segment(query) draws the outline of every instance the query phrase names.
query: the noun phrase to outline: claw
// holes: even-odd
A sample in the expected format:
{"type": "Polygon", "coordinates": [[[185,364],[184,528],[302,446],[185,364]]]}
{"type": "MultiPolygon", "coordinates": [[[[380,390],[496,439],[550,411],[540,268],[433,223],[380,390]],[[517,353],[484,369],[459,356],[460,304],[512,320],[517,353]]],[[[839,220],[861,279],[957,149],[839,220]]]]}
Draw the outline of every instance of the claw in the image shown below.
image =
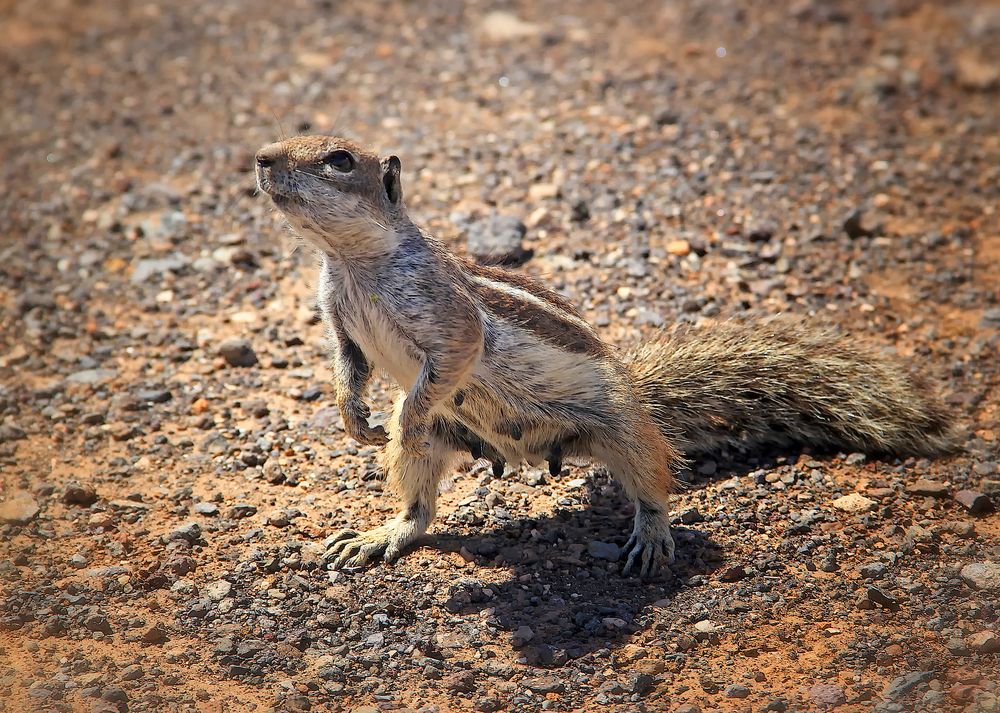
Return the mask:
{"type": "Polygon", "coordinates": [[[672,549],[669,542],[664,540],[646,540],[634,533],[629,539],[623,550],[627,555],[625,564],[622,570],[623,575],[628,576],[635,574],[641,578],[646,579],[654,577],[661,569],[673,563],[674,559],[672,549]]]}
{"type": "MultiPolygon", "coordinates": [[[[336,570],[360,568],[367,564],[372,560],[390,549],[390,533],[382,528],[367,532],[360,532],[348,529],[340,531],[327,540],[327,550],[324,557],[329,563],[330,567],[336,570]]],[[[393,557],[398,556],[399,550],[395,547],[393,557]]]]}

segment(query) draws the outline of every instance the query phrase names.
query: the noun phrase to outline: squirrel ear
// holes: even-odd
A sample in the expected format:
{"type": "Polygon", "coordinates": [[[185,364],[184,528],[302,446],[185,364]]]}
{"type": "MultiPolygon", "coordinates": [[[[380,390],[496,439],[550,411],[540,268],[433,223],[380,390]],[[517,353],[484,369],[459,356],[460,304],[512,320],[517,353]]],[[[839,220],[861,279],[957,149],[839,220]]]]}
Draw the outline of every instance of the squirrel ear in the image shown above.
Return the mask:
{"type": "Polygon", "coordinates": [[[401,164],[398,156],[392,155],[382,161],[382,166],[383,174],[382,181],[389,201],[394,204],[399,202],[402,194],[400,178],[401,164]]]}

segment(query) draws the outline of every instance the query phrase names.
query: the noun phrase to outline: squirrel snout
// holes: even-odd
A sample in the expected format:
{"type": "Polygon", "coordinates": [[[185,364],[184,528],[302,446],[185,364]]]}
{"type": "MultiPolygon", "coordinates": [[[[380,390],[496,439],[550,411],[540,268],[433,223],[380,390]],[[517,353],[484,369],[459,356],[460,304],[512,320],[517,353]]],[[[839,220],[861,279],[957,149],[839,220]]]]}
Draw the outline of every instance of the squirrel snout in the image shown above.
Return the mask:
{"type": "Polygon", "coordinates": [[[284,147],[278,143],[274,143],[263,147],[256,153],[255,160],[258,167],[263,168],[268,168],[276,164],[280,158],[284,155],[284,147]]]}

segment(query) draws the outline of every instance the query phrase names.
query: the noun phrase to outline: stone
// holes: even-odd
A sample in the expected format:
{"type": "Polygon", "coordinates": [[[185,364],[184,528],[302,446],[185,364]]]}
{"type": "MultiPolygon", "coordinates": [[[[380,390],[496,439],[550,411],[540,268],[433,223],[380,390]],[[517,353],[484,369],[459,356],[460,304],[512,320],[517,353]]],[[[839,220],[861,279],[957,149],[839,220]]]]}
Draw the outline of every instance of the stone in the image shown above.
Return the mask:
{"type": "Polygon", "coordinates": [[[227,516],[232,519],[241,519],[252,516],[257,513],[257,507],[248,503],[236,503],[229,508],[227,512],[227,516]]]}
{"type": "Polygon", "coordinates": [[[499,10],[490,12],[483,17],[479,27],[480,33],[488,40],[499,43],[528,38],[541,34],[541,27],[534,23],[525,21],[511,13],[499,10]]]}
{"type": "Polygon", "coordinates": [[[522,625],[513,633],[513,645],[516,647],[521,647],[530,641],[534,636],[534,632],[530,627],[522,625]]]}
{"type": "Polygon", "coordinates": [[[879,579],[885,575],[888,570],[887,566],[880,562],[876,561],[863,564],[858,570],[861,576],[866,579],[879,579]]]}
{"type": "Polygon", "coordinates": [[[156,645],[162,644],[169,640],[168,630],[162,624],[156,623],[143,632],[141,639],[144,643],[156,645]]]}
{"type": "Polygon", "coordinates": [[[974,634],[968,638],[968,644],[976,653],[988,655],[1000,652],[1000,638],[995,635],[993,631],[986,630],[974,634]]]}
{"type": "Polygon", "coordinates": [[[955,494],[955,500],[959,503],[972,515],[982,515],[990,513],[994,510],[994,505],[990,497],[983,492],[970,490],[962,490],[955,494]]]}
{"type": "Polygon", "coordinates": [[[750,689],[744,685],[738,684],[732,684],[725,688],[723,693],[728,698],[733,698],[742,699],[747,698],[750,694],[750,689]]]}
{"type": "Polygon", "coordinates": [[[93,368],[78,371],[68,376],[66,381],[73,384],[80,384],[97,385],[109,382],[117,376],[117,371],[110,369],[93,368]]]}
{"type": "Polygon", "coordinates": [[[0,444],[23,439],[26,437],[26,432],[22,429],[11,423],[0,424],[0,444]]]}
{"type": "Polygon", "coordinates": [[[986,91],[1000,87],[1000,63],[992,62],[986,59],[981,53],[969,48],[959,53],[955,59],[956,78],[959,85],[964,89],[976,91],[986,91]]]}
{"type": "Polygon", "coordinates": [[[679,239],[677,240],[673,240],[667,243],[666,248],[667,253],[678,256],[687,256],[691,251],[690,243],[687,240],[679,239]]]}
{"type": "Polygon", "coordinates": [[[218,506],[215,503],[203,501],[194,504],[193,509],[195,513],[207,516],[214,516],[218,514],[219,510],[218,506]]]}
{"type": "Polygon", "coordinates": [[[168,541],[182,540],[192,544],[196,544],[202,540],[202,530],[199,524],[195,523],[186,523],[170,532],[167,536],[168,541]]]}
{"type": "Polygon", "coordinates": [[[469,223],[466,228],[468,251],[479,263],[515,266],[525,263],[532,256],[532,252],[523,247],[522,242],[527,230],[523,222],[516,217],[494,214],[486,218],[469,223]]]}
{"type": "Polygon", "coordinates": [[[131,278],[131,281],[136,284],[143,283],[158,275],[167,272],[176,272],[183,268],[187,263],[183,255],[176,253],[170,256],[159,258],[146,258],[136,261],[131,278]]]}
{"type": "Polygon", "coordinates": [[[843,223],[843,231],[852,239],[857,239],[865,237],[870,237],[874,234],[873,231],[863,226],[863,214],[861,209],[854,209],[845,219],[843,223]]]}
{"type": "Polygon", "coordinates": [[[735,582],[740,581],[746,577],[746,570],[741,566],[738,565],[727,568],[721,572],[719,579],[724,582],[735,582]]]}
{"type": "Polygon", "coordinates": [[[223,580],[218,580],[209,584],[203,589],[206,596],[214,601],[220,601],[228,596],[232,589],[232,585],[230,582],[223,580]]]}
{"type": "Polygon", "coordinates": [[[905,696],[909,693],[917,688],[922,684],[930,680],[935,675],[930,671],[924,672],[912,672],[898,676],[891,681],[885,688],[882,695],[890,701],[894,701],[905,696]]]}
{"type": "Polygon", "coordinates": [[[64,504],[71,505],[90,506],[98,500],[98,496],[94,488],[74,483],[70,483],[67,487],[63,495],[62,500],[64,504]]]}
{"type": "Polygon", "coordinates": [[[588,542],[588,553],[595,558],[617,563],[620,557],[620,547],[615,544],[592,540],[588,542]]]}
{"type": "Polygon", "coordinates": [[[835,707],[844,704],[847,700],[845,691],[843,687],[835,684],[816,684],[809,689],[809,698],[817,705],[823,707],[835,707]]]}
{"type": "Polygon", "coordinates": [[[942,482],[925,479],[920,479],[906,486],[905,490],[909,493],[914,495],[936,497],[946,497],[949,493],[949,488],[948,484],[942,482]]]}
{"type": "Polygon", "coordinates": [[[171,400],[172,396],[171,391],[164,389],[145,389],[138,392],[136,395],[137,401],[148,403],[165,403],[171,400]]]}
{"type": "Polygon", "coordinates": [[[870,585],[866,589],[866,596],[869,601],[892,611],[898,611],[900,606],[898,601],[883,590],[870,585]]]}
{"type": "Polygon", "coordinates": [[[476,690],[476,681],[474,672],[469,670],[462,670],[448,675],[443,678],[442,682],[447,689],[452,691],[464,693],[470,693],[476,690]]]}
{"type": "Polygon", "coordinates": [[[852,493],[838,498],[832,501],[832,506],[842,511],[853,514],[860,514],[869,512],[876,507],[876,502],[858,493],[852,493]]]}
{"type": "Polygon", "coordinates": [[[990,562],[978,562],[969,564],[963,567],[960,573],[961,578],[971,587],[981,591],[1000,592],[1000,563],[990,562]]]}
{"type": "Polygon", "coordinates": [[[0,503],[0,523],[19,525],[27,524],[37,516],[40,510],[38,502],[26,491],[15,491],[4,502],[0,503]]]}
{"type": "Polygon", "coordinates": [[[554,676],[541,676],[527,679],[523,682],[524,687],[530,690],[534,693],[544,695],[550,693],[559,693],[566,689],[564,683],[554,676]]]}
{"type": "Polygon", "coordinates": [[[258,363],[258,358],[250,343],[247,340],[239,338],[233,338],[222,341],[218,347],[218,352],[225,360],[229,365],[237,367],[252,367],[258,363]]]}
{"type": "Polygon", "coordinates": [[[649,674],[642,672],[638,672],[631,675],[629,679],[629,683],[628,687],[632,693],[643,696],[652,691],[655,685],[655,677],[649,674]]]}

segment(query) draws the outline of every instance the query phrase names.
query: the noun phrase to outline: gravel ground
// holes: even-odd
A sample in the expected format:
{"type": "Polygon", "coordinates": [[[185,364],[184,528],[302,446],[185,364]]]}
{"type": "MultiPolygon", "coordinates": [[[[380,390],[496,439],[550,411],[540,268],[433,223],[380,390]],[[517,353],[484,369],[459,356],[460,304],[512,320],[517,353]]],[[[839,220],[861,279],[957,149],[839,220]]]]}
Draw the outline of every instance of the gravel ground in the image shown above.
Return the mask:
{"type": "MultiPolygon", "coordinates": [[[[570,711],[999,711],[1000,416],[1000,4],[993,2],[842,1],[484,4],[234,0],[162,3],[0,0],[0,189],[0,709],[10,711],[570,711]],[[936,460],[871,460],[859,454],[727,454],[692,465],[674,505],[680,559],[670,575],[652,584],[619,577],[616,561],[631,514],[617,487],[599,471],[573,464],[557,477],[524,467],[495,478],[484,464],[465,463],[454,474],[430,539],[398,564],[358,573],[330,573],[321,560],[323,538],[345,525],[372,526],[393,510],[372,456],[344,436],[311,300],[315,258],[292,245],[280,221],[253,188],[251,153],[267,140],[306,131],[344,133],[401,155],[406,197],[414,215],[459,251],[506,240],[513,261],[570,296],[610,341],[627,345],[659,324],[784,311],[837,325],[894,349],[935,374],[966,431],[961,454],[936,460]]],[[[389,385],[378,383],[375,404],[385,409],[389,385]]]]}

